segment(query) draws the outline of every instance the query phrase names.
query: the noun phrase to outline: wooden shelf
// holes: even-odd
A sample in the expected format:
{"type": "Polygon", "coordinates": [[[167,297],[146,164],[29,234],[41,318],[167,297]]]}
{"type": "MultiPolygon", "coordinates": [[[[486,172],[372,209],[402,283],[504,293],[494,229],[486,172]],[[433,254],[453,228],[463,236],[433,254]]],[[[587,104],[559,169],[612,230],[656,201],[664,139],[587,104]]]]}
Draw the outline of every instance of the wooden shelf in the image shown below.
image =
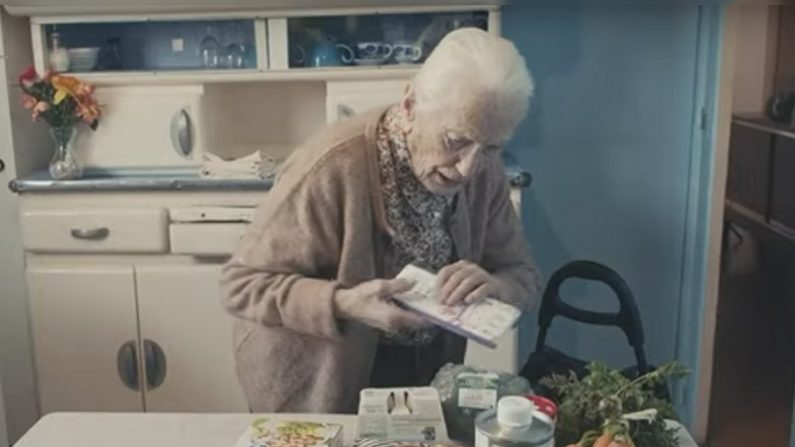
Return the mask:
{"type": "Polygon", "coordinates": [[[783,225],[774,221],[769,221],[763,216],[737,203],[726,199],[725,208],[726,219],[730,220],[734,220],[754,228],[766,236],[771,237],[779,241],[784,241],[795,244],[795,229],[783,225]]]}
{"type": "Polygon", "coordinates": [[[736,124],[788,138],[795,139],[795,127],[785,124],[778,123],[761,114],[737,114],[733,116],[732,122],[736,124]]]}
{"type": "Polygon", "coordinates": [[[149,71],[121,72],[91,72],[69,73],[64,74],[77,77],[96,86],[119,85],[199,83],[259,82],[264,81],[321,81],[354,80],[407,79],[416,73],[418,67],[413,65],[409,66],[391,65],[393,66],[367,67],[302,68],[283,70],[191,70],[167,72],[149,71]]]}

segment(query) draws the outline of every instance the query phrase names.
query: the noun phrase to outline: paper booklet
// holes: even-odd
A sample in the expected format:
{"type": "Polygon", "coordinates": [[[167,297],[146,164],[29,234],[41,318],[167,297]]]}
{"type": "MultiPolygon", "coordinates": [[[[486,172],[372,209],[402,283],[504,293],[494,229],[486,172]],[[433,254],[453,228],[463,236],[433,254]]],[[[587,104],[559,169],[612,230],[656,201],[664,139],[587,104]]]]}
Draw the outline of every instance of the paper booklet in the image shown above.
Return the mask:
{"type": "Polygon", "coordinates": [[[436,275],[413,265],[407,265],[396,277],[413,280],[415,284],[411,290],[394,296],[397,305],[421,314],[437,325],[444,329],[473,340],[491,348],[496,348],[495,339],[516,325],[521,314],[520,310],[515,307],[495,299],[487,298],[479,303],[472,305],[446,306],[440,303],[436,290],[436,275]]]}

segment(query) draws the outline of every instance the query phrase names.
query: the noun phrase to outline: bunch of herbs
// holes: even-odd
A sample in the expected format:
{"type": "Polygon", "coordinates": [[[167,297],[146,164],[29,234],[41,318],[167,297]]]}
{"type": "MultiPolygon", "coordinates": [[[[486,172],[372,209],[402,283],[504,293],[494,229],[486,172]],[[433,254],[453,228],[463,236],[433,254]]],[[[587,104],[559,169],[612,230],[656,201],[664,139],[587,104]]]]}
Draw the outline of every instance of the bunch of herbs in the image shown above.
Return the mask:
{"type": "Polygon", "coordinates": [[[628,446],[659,447],[673,447],[677,446],[676,429],[668,428],[665,419],[677,419],[673,406],[669,401],[658,396],[654,390],[668,385],[669,381],[687,375],[687,370],[677,363],[667,364],[634,379],[627,378],[620,371],[612,369],[601,363],[590,363],[588,367],[588,374],[580,380],[573,372],[568,375],[553,375],[541,380],[541,385],[551,390],[559,404],[556,431],[556,445],[588,447],[594,446],[598,439],[609,439],[628,446]],[[626,415],[642,412],[644,417],[633,418],[626,415]]]}

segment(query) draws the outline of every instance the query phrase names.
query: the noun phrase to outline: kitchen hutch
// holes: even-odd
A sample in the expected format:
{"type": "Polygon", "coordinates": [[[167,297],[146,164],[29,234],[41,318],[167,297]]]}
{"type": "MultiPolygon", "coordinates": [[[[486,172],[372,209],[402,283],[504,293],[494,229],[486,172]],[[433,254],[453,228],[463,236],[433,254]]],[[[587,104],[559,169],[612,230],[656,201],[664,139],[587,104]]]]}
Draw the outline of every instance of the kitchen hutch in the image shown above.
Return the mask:
{"type": "MultiPolygon", "coordinates": [[[[182,411],[227,412],[248,411],[234,373],[230,320],[220,306],[219,267],[233,249],[272,181],[199,177],[204,153],[232,159],[260,151],[279,161],[305,139],[326,124],[399,99],[417,67],[447,31],[471,25],[499,34],[499,8],[470,6],[338,10],[99,16],[31,16],[28,37],[37,71],[51,69],[53,47],[98,48],[96,62],[71,59],[71,73],[97,86],[96,93],[105,113],[96,132],[81,131],[75,147],[88,172],[85,178],[58,182],[37,174],[13,181],[11,187],[20,194],[21,235],[27,261],[26,271],[39,406],[42,413],[67,410],[182,411]]],[[[509,334],[496,351],[470,346],[467,361],[501,369],[517,370],[516,334],[509,334]]],[[[515,203],[529,176],[512,168],[515,203]]]]}

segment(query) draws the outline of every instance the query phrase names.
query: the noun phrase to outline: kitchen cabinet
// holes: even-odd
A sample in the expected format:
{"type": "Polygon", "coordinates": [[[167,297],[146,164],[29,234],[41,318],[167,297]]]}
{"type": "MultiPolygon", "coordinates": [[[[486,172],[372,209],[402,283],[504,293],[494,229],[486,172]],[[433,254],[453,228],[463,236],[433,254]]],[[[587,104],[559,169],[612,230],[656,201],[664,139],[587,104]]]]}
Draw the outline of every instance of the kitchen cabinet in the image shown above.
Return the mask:
{"type": "Polygon", "coordinates": [[[249,409],[235,377],[232,346],[231,319],[221,307],[218,282],[220,271],[219,264],[137,266],[123,265],[112,267],[87,265],[71,266],[35,264],[27,270],[41,410],[44,414],[59,411],[144,411],[223,412],[245,412],[249,409]]]}
{"type": "Polygon", "coordinates": [[[374,108],[396,103],[401,99],[408,84],[408,80],[364,81],[355,82],[351,81],[331,82],[327,83],[326,110],[326,116],[329,123],[341,120],[374,108]]]}
{"type": "Polygon", "coordinates": [[[147,411],[179,411],[248,412],[247,404],[238,384],[233,365],[231,318],[221,307],[219,281],[220,265],[169,266],[142,266],[136,268],[136,278],[140,329],[144,353],[142,365],[148,382],[144,392],[147,411]]]}
{"type": "Polygon", "coordinates": [[[254,18],[234,19],[221,17],[187,20],[163,18],[159,20],[138,20],[134,17],[127,18],[121,17],[93,20],[86,17],[72,21],[66,20],[51,22],[35,20],[36,37],[41,40],[43,53],[40,57],[45,64],[49,62],[46,56],[52,48],[54,36],[60,41],[60,45],[72,50],[69,54],[69,72],[90,72],[216,70],[232,71],[244,69],[253,69],[264,62],[258,50],[257,28],[260,24],[254,18]],[[75,52],[74,48],[87,49],[75,52]]]}
{"type": "Polygon", "coordinates": [[[204,91],[203,85],[163,86],[115,86],[96,89],[96,99],[102,106],[103,114],[101,124],[94,132],[87,131],[79,132],[75,144],[76,154],[87,168],[97,167],[105,169],[134,168],[192,168],[194,172],[200,166],[204,149],[204,121],[202,116],[204,91]]]}
{"type": "Polygon", "coordinates": [[[262,192],[239,192],[236,200],[227,200],[228,206],[217,206],[221,193],[207,193],[196,196],[157,194],[86,196],[79,194],[36,197],[22,196],[22,220],[35,230],[22,240],[28,254],[27,277],[40,409],[44,414],[59,411],[134,411],[247,412],[248,407],[235,375],[230,317],[221,306],[219,284],[221,262],[233,250],[236,238],[227,238],[228,225],[217,221],[223,217],[236,222],[249,215],[262,192]],[[196,216],[210,216],[210,223],[199,217],[202,238],[182,238],[179,252],[170,251],[169,228],[190,226],[196,216]],[[209,256],[204,240],[227,240],[226,245],[209,256]],[[82,239],[74,235],[90,229],[106,229],[101,238],[82,239]],[[197,203],[214,203],[214,207],[195,207],[197,203]],[[124,210],[118,209],[119,200],[129,203],[124,210]],[[46,233],[48,237],[33,237],[35,232],[46,233]],[[133,226],[139,233],[128,231],[133,226]]]}
{"type": "Polygon", "coordinates": [[[66,15],[32,16],[31,31],[36,67],[41,73],[50,67],[49,57],[51,49],[65,47],[70,54],[68,71],[99,84],[177,82],[234,82],[275,79],[325,79],[361,76],[366,78],[403,77],[424,60],[447,33],[462,27],[475,27],[499,34],[499,7],[444,6],[423,7],[350,8],[342,10],[274,10],[224,11],[199,15],[187,13],[132,15],[66,15]]]}
{"type": "Polygon", "coordinates": [[[358,14],[287,17],[286,24],[288,39],[288,54],[287,66],[292,69],[302,67],[318,67],[350,64],[361,66],[369,66],[422,63],[446,33],[461,27],[475,27],[490,31],[489,10],[412,12],[407,10],[403,12],[362,12],[358,14]]]}
{"type": "Polygon", "coordinates": [[[138,374],[137,351],[138,330],[137,326],[134,273],[132,266],[111,266],[89,265],[74,267],[67,264],[29,266],[27,272],[29,301],[31,312],[40,409],[44,413],[64,411],[143,411],[142,394],[137,389],[138,374]]]}

